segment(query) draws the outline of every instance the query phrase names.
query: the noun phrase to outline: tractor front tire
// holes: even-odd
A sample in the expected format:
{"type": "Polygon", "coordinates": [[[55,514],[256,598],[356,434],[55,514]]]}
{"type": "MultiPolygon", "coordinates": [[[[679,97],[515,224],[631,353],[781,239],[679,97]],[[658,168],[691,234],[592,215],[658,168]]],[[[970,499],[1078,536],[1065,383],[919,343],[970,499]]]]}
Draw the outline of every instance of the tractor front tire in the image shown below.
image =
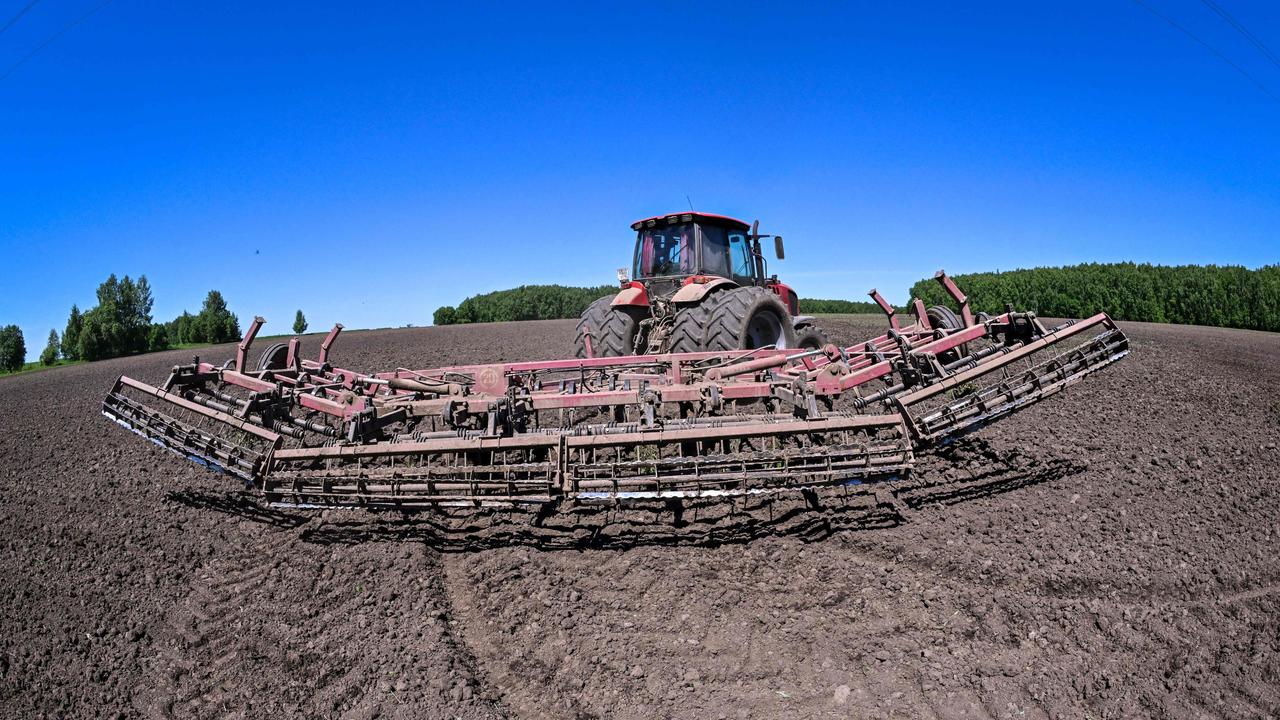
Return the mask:
{"type": "Polygon", "coordinates": [[[638,326],[636,314],[628,307],[615,307],[611,305],[614,296],[606,296],[594,301],[582,314],[576,330],[576,358],[587,358],[587,336],[590,332],[592,352],[595,357],[613,357],[633,355],[634,340],[638,326]]]}
{"type": "Polygon", "coordinates": [[[768,346],[786,349],[796,347],[796,334],[789,311],[777,295],[763,288],[750,286],[729,289],[716,293],[701,304],[706,308],[707,316],[703,347],[707,351],[719,351],[758,348],[768,346]]]}

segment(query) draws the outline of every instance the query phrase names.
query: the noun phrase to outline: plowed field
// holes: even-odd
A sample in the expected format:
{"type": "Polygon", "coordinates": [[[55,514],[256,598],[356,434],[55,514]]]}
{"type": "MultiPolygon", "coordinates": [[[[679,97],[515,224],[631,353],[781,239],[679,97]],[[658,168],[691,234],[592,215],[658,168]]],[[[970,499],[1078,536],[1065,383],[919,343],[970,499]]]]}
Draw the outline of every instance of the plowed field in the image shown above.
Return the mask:
{"type": "MultiPolygon", "coordinates": [[[[929,457],[912,487],[899,488],[897,509],[854,512],[783,504],[730,525],[642,521],[573,542],[553,542],[515,527],[440,528],[433,518],[267,509],[237,493],[233,482],[175,457],[104,420],[97,405],[119,373],[156,382],[191,353],[177,352],[94,363],[0,380],[0,717],[375,717],[409,718],[1266,717],[1280,711],[1280,334],[1130,323],[1131,356],[1065,392],[958,442],[946,457],[929,457]]],[[[572,321],[348,333],[334,347],[339,364],[361,369],[568,355],[572,321]]],[[[829,321],[834,337],[848,342],[879,331],[878,322],[829,321]]],[[[233,354],[229,346],[200,352],[219,361],[233,354]]]]}

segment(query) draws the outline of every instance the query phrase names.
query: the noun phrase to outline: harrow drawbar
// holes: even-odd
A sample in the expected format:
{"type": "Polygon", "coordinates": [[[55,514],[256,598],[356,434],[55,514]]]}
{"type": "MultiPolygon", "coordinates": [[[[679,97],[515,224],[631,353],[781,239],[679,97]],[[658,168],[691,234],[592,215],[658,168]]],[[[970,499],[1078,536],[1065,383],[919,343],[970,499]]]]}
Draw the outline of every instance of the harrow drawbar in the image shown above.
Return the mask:
{"type": "Polygon", "coordinates": [[[805,351],[771,348],[738,351],[485,364],[367,374],[335,366],[327,358],[341,325],[326,337],[318,360],[301,359],[298,339],[271,346],[251,368],[247,353],[263,321],[256,317],[232,360],[219,366],[198,360],[175,368],[160,387],[121,376],[103,402],[103,415],[152,442],[212,469],[233,475],[272,502],[306,506],[396,507],[530,505],[728,497],[867,484],[909,473],[915,455],[1060,391],[1127,354],[1129,341],[1105,313],[1049,329],[1033,314],[1010,311],[994,317],[971,315],[964,295],[940,272],[938,278],[961,308],[962,327],[933,328],[919,300],[907,325],[872,291],[889,315],[889,332],[859,344],[805,351]]]}

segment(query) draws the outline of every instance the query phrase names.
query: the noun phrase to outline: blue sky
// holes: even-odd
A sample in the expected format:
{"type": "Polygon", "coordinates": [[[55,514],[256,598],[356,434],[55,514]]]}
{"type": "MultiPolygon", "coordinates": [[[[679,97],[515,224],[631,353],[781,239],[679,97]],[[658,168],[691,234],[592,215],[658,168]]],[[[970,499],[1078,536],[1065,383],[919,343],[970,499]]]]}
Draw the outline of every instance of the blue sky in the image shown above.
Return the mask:
{"type": "MultiPolygon", "coordinates": [[[[632,219],[688,207],[753,219],[787,237],[788,259],[772,266],[806,296],[861,299],[873,285],[899,303],[912,282],[942,267],[954,272],[1097,261],[1263,265],[1280,259],[1280,104],[1210,52],[1134,2],[773,4],[608,3],[560,8],[476,3],[173,3],[114,0],[0,80],[0,324],[18,323],[35,358],[50,328],[61,330],[72,302],[88,307],[108,273],[149,276],[158,320],[197,308],[208,289],[221,289],[242,321],[261,313],[282,333],[301,307],[316,330],[338,320],[352,328],[428,324],[433,310],[471,294],[526,283],[607,284],[629,257],[632,219]]],[[[1280,96],[1280,70],[1198,0],[1143,0],[1189,29],[1280,96]]],[[[42,0],[0,37],[0,75],[100,0],[42,0]]],[[[1216,0],[1272,49],[1280,50],[1280,3],[1216,0]]],[[[29,0],[4,0],[1,24],[29,0]]]]}

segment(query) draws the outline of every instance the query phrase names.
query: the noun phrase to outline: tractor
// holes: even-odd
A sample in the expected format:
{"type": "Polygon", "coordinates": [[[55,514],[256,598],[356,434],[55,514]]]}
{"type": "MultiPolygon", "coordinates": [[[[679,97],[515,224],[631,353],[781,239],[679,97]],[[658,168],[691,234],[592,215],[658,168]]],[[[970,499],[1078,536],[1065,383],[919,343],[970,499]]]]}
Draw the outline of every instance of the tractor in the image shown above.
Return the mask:
{"type": "Polygon", "coordinates": [[[684,212],[646,218],[630,225],[637,233],[631,271],[618,269],[620,292],[595,300],[582,314],[575,333],[578,358],[697,352],[719,352],[742,349],[820,349],[828,343],[826,337],[809,316],[800,315],[796,291],[769,273],[761,248],[761,238],[773,238],[777,260],[784,257],[782,236],[759,234],[757,221],[751,225],[734,218],[702,212],[684,212]]]}

